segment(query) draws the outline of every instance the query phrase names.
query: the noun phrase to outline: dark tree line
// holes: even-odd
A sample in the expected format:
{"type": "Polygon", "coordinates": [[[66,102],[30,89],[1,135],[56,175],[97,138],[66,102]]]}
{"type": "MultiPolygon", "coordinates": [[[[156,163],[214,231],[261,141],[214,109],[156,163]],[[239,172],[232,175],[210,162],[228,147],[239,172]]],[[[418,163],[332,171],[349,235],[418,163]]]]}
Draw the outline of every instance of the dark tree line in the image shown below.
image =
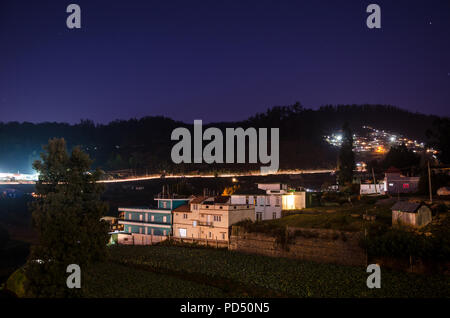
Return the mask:
{"type": "MultiPolygon", "coordinates": [[[[30,172],[33,161],[38,159],[42,145],[47,144],[48,140],[55,137],[64,137],[70,150],[77,145],[94,160],[93,166],[106,170],[132,169],[136,174],[201,170],[218,171],[257,169],[258,165],[243,164],[239,165],[214,164],[178,165],[173,164],[170,157],[171,149],[175,142],[169,139],[174,128],[185,126],[192,131],[193,127],[192,123],[182,123],[163,117],[146,117],[139,119],[119,120],[106,124],[96,124],[89,120],[84,120],[74,125],[62,123],[0,123],[0,171],[30,172]]],[[[280,131],[280,168],[332,168],[336,167],[337,150],[330,147],[323,140],[324,135],[341,129],[346,121],[355,133],[364,125],[368,125],[402,134],[415,139],[424,140],[427,130],[433,129],[433,123],[439,117],[408,112],[392,106],[374,105],[352,105],[324,106],[317,110],[306,109],[299,103],[288,106],[275,106],[242,122],[224,122],[205,125],[203,129],[212,126],[224,129],[228,127],[263,127],[267,128],[278,127],[280,131]]]]}
{"type": "Polygon", "coordinates": [[[445,164],[450,164],[450,118],[437,118],[434,123],[433,128],[427,131],[427,135],[430,140],[430,145],[434,146],[440,151],[438,157],[441,162],[445,164]]]}

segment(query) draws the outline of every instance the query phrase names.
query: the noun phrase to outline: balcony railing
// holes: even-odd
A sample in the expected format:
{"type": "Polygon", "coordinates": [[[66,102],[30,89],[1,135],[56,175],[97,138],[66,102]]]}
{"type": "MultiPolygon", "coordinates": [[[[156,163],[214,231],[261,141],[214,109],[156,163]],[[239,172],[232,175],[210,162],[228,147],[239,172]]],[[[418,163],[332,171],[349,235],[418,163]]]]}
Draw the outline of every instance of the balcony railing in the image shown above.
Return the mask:
{"type": "MultiPolygon", "coordinates": [[[[143,224],[147,224],[164,225],[171,225],[171,222],[169,221],[165,222],[161,221],[153,221],[149,220],[145,221],[146,220],[140,220],[124,219],[120,219],[119,222],[129,222],[143,224]]],[[[118,224],[122,224],[124,223],[120,223],[118,224]]]]}
{"type": "Polygon", "coordinates": [[[200,226],[206,226],[213,227],[213,222],[198,221],[197,224],[200,226]]]}

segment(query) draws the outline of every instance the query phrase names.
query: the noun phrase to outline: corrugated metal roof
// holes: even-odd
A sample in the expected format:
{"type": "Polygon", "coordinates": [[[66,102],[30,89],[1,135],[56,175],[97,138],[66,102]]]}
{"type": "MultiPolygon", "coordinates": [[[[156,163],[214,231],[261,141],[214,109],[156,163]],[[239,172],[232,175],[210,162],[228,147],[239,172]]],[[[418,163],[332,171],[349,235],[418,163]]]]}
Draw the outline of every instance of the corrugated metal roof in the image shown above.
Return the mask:
{"type": "Polygon", "coordinates": [[[201,203],[209,197],[203,196],[198,196],[196,197],[189,202],[193,204],[197,204],[201,203]]]}
{"type": "Polygon", "coordinates": [[[191,212],[190,207],[190,205],[188,204],[184,204],[186,205],[182,205],[178,207],[173,211],[175,212],[191,212]]]}
{"type": "Polygon", "coordinates": [[[400,201],[398,202],[397,202],[392,206],[391,210],[396,211],[406,212],[413,213],[417,211],[420,206],[420,203],[407,201],[400,201]]]}

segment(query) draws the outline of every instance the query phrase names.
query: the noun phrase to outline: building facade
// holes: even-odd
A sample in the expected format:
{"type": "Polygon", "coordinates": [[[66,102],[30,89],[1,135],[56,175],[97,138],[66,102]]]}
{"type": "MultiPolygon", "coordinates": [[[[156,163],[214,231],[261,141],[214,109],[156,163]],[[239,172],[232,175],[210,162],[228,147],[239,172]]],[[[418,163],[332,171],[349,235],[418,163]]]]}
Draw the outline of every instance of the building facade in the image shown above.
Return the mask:
{"type": "Polygon", "coordinates": [[[287,184],[275,183],[267,183],[263,184],[258,184],[256,189],[249,191],[238,191],[231,195],[231,203],[238,204],[252,204],[255,208],[255,220],[259,221],[275,219],[282,217],[282,211],[300,210],[309,207],[320,205],[320,192],[315,192],[299,191],[289,190],[287,184]]]}
{"type": "Polygon", "coordinates": [[[409,193],[413,193],[418,191],[419,177],[407,177],[402,175],[400,170],[396,168],[392,167],[385,172],[384,185],[384,191],[390,194],[409,193]]]}
{"type": "Polygon", "coordinates": [[[255,212],[255,220],[258,221],[281,218],[282,204],[282,195],[287,191],[287,185],[278,183],[267,183],[263,184],[258,184],[256,189],[249,191],[238,191],[234,194],[231,195],[231,204],[253,205],[255,212]]]}
{"type": "Polygon", "coordinates": [[[384,182],[382,183],[373,184],[368,183],[364,184],[365,183],[360,184],[360,193],[361,195],[380,194],[385,194],[385,184],[384,182]]]}
{"type": "Polygon", "coordinates": [[[173,236],[177,238],[207,241],[215,241],[228,242],[230,237],[231,225],[246,219],[255,220],[254,206],[250,204],[233,204],[228,196],[220,197],[200,197],[192,199],[190,202],[173,210],[173,236]]]}
{"type": "Polygon", "coordinates": [[[119,236],[119,245],[120,244],[146,245],[155,243],[164,240],[170,235],[172,235],[172,225],[173,221],[172,216],[172,211],[182,205],[187,204],[190,200],[190,198],[165,198],[159,197],[155,199],[157,203],[157,208],[141,207],[119,207],[119,213],[122,213],[123,219],[119,220],[119,224],[123,225],[123,231],[127,234],[119,236]],[[120,240],[121,236],[124,240],[120,240]]]}
{"type": "Polygon", "coordinates": [[[250,191],[246,194],[235,194],[231,195],[231,204],[250,205],[254,207],[255,215],[254,219],[257,221],[276,219],[281,217],[282,205],[282,194],[270,194],[262,193],[257,194],[250,191]]]}

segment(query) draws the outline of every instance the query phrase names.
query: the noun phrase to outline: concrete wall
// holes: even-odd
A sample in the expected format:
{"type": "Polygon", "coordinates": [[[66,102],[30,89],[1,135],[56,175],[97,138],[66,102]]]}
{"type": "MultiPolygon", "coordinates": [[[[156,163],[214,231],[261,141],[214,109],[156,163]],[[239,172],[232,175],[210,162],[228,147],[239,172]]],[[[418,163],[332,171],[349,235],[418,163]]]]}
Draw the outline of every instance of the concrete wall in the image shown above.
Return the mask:
{"type": "Polygon", "coordinates": [[[277,191],[278,190],[285,190],[287,189],[287,185],[286,184],[276,183],[260,183],[257,185],[258,189],[265,190],[277,191]]]}
{"type": "Polygon", "coordinates": [[[276,238],[263,233],[247,233],[241,228],[233,227],[230,245],[230,249],[242,252],[278,257],[285,257],[317,262],[330,263],[349,265],[366,265],[366,256],[364,250],[359,247],[359,241],[360,233],[346,232],[322,229],[313,229],[289,228],[289,232],[300,231],[304,234],[296,236],[285,248],[278,243],[276,238]]]}
{"type": "Polygon", "coordinates": [[[167,239],[167,236],[154,235],[134,234],[120,234],[122,233],[118,234],[118,244],[121,245],[150,245],[163,241],[167,239]]]}
{"type": "Polygon", "coordinates": [[[229,214],[228,227],[238,222],[247,219],[251,219],[249,220],[255,221],[255,216],[254,207],[250,205],[247,209],[246,206],[241,206],[239,209],[235,210],[229,210],[229,214]]]}
{"type": "Polygon", "coordinates": [[[296,193],[284,194],[282,196],[282,210],[298,210],[306,208],[306,192],[294,192],[296,193]]]}
{"type": "Polygon", "coordinates": [[[361,184],[360,187],[360,193],[361,195],[374,194],[385,194],[384,185],[384,183],[379,183],[377,184],[361,184]]]}

